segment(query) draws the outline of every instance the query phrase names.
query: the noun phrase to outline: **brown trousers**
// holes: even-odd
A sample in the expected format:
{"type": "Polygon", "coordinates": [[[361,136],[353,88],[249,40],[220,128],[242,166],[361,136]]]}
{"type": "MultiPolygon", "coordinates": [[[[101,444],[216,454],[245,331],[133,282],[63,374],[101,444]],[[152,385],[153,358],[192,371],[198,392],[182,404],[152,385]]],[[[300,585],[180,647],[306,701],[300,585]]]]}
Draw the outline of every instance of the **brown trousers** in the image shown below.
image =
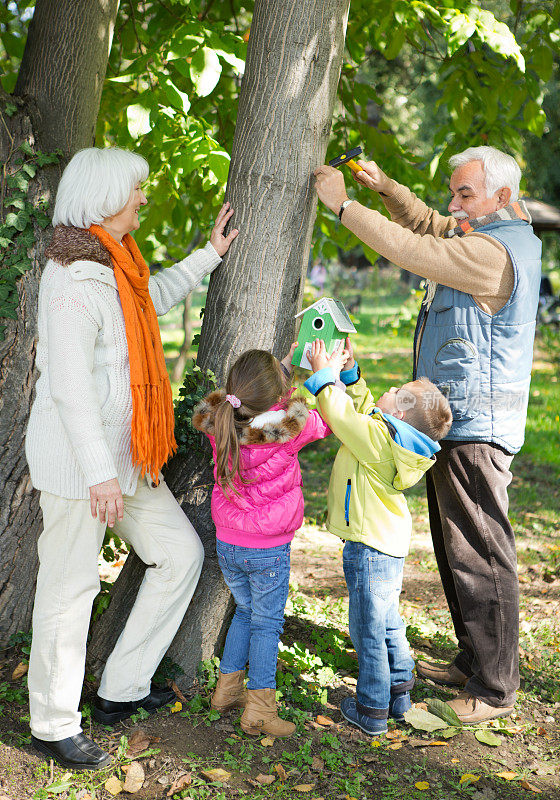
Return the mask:
{"type": "Polygon", "coordinates": [[[514,533],[508,518],[508,501],[507,488],[511,481],[510,465],[513,457],[500,447],[491,443],[443,441],[434,466],[426,475],[430,525],[435,554],[443,586],[459,645],[459,652],[453,663],[470,678],[465,689],[494,707],[512,706],[519,683],[519,587],[514,533]]]}

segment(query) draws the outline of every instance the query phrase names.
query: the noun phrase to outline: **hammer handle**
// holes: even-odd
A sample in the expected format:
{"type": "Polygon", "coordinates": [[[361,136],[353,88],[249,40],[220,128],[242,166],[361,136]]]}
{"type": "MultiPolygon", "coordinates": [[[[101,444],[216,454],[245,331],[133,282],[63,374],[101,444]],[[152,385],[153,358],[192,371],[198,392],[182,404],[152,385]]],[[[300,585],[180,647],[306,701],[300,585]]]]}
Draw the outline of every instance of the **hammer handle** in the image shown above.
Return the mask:
{"type": "Polygon", "coordinates": [[[363,170],[362,169],[353,159],[350,159],[350,160],[346,162],[346,165],[350,167],[354,173],[357,173],[363,170]]]}

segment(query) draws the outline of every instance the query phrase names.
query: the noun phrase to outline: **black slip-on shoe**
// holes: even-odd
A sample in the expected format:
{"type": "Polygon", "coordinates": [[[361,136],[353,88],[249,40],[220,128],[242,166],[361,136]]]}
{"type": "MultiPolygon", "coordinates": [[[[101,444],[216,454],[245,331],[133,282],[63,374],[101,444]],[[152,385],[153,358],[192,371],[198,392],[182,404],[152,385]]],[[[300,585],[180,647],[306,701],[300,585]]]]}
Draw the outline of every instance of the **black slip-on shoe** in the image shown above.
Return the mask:
{"type": "Polygon", "coordinates": [[[120,702],[107,700],[96,695],[93,706],[92,713],[95,720],[105,725],[111,725],[129,718],[141,708],[149,712],[151,712],[176,700],[176,696],[174,691],[166,687],[160,688],[153,686],[149,695],[142,699],[134,701],[128,701],[120,702]]]}
{"type": "Polygon", "coordinates": [[[54,741],[43,741],[31,735],[31,742],[33,747],[47,757],[51,758],[64,767],[74,770],[97,770],[109,765],[112,757],[84,734],[80,733],[65,739],[54,741]]]}

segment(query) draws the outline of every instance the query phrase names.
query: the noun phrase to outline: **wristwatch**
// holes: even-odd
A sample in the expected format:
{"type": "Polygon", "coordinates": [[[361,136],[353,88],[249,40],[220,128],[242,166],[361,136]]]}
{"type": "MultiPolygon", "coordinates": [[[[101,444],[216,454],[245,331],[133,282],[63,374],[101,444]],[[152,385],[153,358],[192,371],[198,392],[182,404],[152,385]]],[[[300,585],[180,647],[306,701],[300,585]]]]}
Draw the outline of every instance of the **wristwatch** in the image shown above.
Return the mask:
{"type": "Polygon", "coordinates": [[[340,209],[338,213],[339,220],[341,221],[342,219],[342,215],[347,206],[352,202],[354,201],[350,199],[347,199],[341,204],[340,209]]]}

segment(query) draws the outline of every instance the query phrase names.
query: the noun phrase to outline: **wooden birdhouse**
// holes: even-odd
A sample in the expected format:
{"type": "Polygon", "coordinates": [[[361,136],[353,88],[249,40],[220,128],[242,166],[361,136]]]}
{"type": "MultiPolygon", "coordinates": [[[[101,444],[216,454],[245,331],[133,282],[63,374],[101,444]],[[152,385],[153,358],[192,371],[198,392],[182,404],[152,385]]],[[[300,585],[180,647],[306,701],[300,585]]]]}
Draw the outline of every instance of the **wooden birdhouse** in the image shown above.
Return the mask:
{"type": "Polygon", "coordinates": [[[329,356],[333,351],[336,345],[345,339],[347,334],[357,332],[342,302],[329,298],[322,298],[296,315],[296,319],[302,317],[298,339],[298,346],[294,353],[292,364],[310,370],[311,368],[307,355],[311,347],[312,342],[316,339],[323,339],[329,356]]]}

